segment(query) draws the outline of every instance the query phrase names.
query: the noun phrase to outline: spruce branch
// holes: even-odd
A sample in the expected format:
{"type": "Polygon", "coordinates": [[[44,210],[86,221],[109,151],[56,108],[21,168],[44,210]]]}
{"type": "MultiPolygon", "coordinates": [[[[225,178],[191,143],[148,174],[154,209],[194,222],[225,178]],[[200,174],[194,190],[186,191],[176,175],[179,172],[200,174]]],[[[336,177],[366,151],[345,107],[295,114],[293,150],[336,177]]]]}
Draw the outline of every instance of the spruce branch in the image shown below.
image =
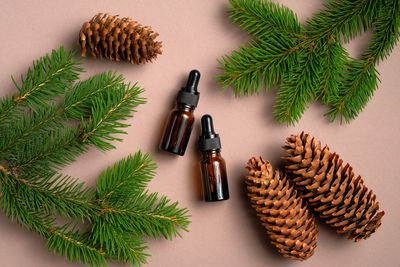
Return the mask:
{"type": "MultiPolygon", "coordinates": [[[[146,263],[146,259],[149,255],[143,252],[146,248],[140,236],[145,235],[157,238],[161,235],[168,239],[173,237],[180,236],[179,230],[187,231],[188,221],[187,209],[178,208],[178,202],[171,203],[165,196],[159,198],[157,193],[149,194],[143,191],[132,190],[130,197],[125,197],[126,201],[120,201],[109,197],[94,199],[90,189],[84,187],[75,180],[68,177],[59,176],[45,179],[35,178],[33,182],[17,177],[2,167],[1,173],[0,202],[6,215],[17,220],[23,226],[30,230],[35,231],[48,239],[49,249],[56,252],[72,261],[75,260],[82,263],[88,263],[95,266],[106,265],[104,259],[115,259],[135,265],[146,263]],[[53,215],[53,211],[69,217],[82,217],[93,223],[89,230],[84,232],[77,231],[77,224],[68,223],[62,226],[57,226],[53,215]],[[76,204],[82,205],[77,209],[76,204]]],[[[149,178],[145,175],[153,175],[154,165],[148,155],[144,155],[140,152],[115,164],[115,170],[109,169],[105,173],[109,173],[108,179],[121,175],[117,180],[124,181],[131,179],[144,187],[149,178]],[[138,175],[145,176],[142,180],[138,175]]],[[[105,179],[104,173],[99,178],[98,184],[105,179]]],[[[116,189],[112,187],[105,191],[111,192],[116,189]]]]}
{"type": "Polygon", "coordinates": [[[107,201],[102,202],[103,217],[112,225],[120,225],[124,231],[131,232],[152,237],[157,238],[161,235],[168,239],[178,236],[181,237],[179,230],[187,231],[188,221],[189,216],[186,209],[177,208],[178,202],[171,203],[164,195],[160,199],[157,193],[140,192],[132,196],[131,199],[123,203],[110,203],[107,201]]]}
{"type": "Polygon", "coordinates": [[[233,22],[254,37],[248,45],[232,52],[230,56],[224,56],[218,62],[223,73],[216,77],[224,90],[232,84],[236,96],[258,93],[261,87],[267,89],[277,86],[279,90],[275,113],[277,121],[289,125],[297,123],[311,99],[321,99],[323,104],[333,107],[326,115],[330,115],[332,121],[339,115],[342,121],[349,122],[361,112],[377,88],[379,79],[376,65],[388,56],[399,38],[400,20],[399,0],[329,0],[322,11],[316,14],[303,25],[299,24],[295,14],[287,8],[267,0],[230,0],[229,15],[233,22]],[[340,41],[347,42],[363,31],[372,27],[375,31],[373,39],[360,60],[350,58],[340,41]],[[304,55],[309,51],[315,51],[316,56],[304,61],[304,55]]]}
{"type": "Polygon", "coordinates": [[[347,66],[342,86],[339,90],[338,97],[332,102],[333,108],[326,115],[330,115],[332,122],[339,114],[342,121],[348,122],[358,116],[372,96],[374,91],[377,89],[379,79],[377,70],[376,70],[374,62],[354,59],[347,66]]]}
{"type": "Polygon", "coordinates": [[[58,110],[57,105],[53,104],[48,107],[44,108],[40,107],[33,111],[30,110],[21,115],[13,124],[14,127],[8,130],[4,129],[2,132],[2,139],[0,142],[0,153],[4,159],[7,157],[7,152],[11,152],[16,149],[13,146],[17,143],[26,142],[35,137],[31,135],[34,133],[40,135],[44,134],[50,129],[56,129],[62,127],[61,120],[55,120],[55,118],[58,110]]]}
{"type": "Polygon", "coordinates": [[[133,156],[129,156],[125,159],[123,159],[116,163],[112,168],[108,168],[100,174],[99,178],[96,185],[96,194],[99,202],[107,201],[112,203],[125,202],[127,196],[141,192],[146,188],[147,184],[153,177],[155,173],[156,164],[152,162],[153,159],[147,154],[143,155],[140,151],[133,156]]]}
{"type": "Polygon", "coordinates": [[[86,236],[82,234],[77,230],[68,231],[62,228],[66,227],[59,227],[57,228],[52,228],[48,229],[49,235],[47,242],[48,249],[53,252],[58,254],[71,261],[76,261],[82,264],[89,264],[92,266],[108,266],[106,259],[112,257],[101,249],[92,246],[90,242],[86,236]]]}
{"type": "Polygon", "coordinates": [[[331,36],[333,34],[339,40],[343,39],[346,43],[370,27],[374,19],[382,8],[384,4],[383,5],[383,0],[329,0],[324,5],[324,9],[314,15],[306,24],[306,31],[312,40],[317,40],[331,36]]]}
{"type": "Polygon", "coordinates": [[[90,144],[85,144],[81,139],[81,127],[77,126],[66,126],[62,128],[51,132],[46,139],[40,137],[32,139],[30,142],[21,144],[21,146],[17,145],[14,157],[9,162],[13,173],[31,174],[42,173],[43,169],[48,170],[57,170],[75,161],[76,157],[82,154],[88,150],[90,144]]]}
{"type": "Polygon", "coordinates": [[[386,1],[385,8],[380,9],[380,16],[373,24],[375,31],[371,42],[362,56],[363,60],[353,59],[347,66],[345,72],[345,76],[342,87],[339,88],[339,94],[337,98],[332,101],[332,109],[327,113],[333,121],[338,115],[342,121],[348,122],[356,117],[365,107],[373,95],[374,91],[378,88],[379,76],[376,66],[380,61],[385,59],[390,53],[399,39],[400,33],[400,0],[394,0],[392,1],[386,1]]]}
{"type": "Polygon", "coordinates": [[[278,91],[278,98],[274,113],[278,122],[285,123],[288,125],[293,125],[296,121],[297,123],[307,107],[309,101],[313,98],[313,94],[309,89],[317,86],[322,69],[322,67],[319,61],[320,57],[318,53],[319,49],[318,44],[307,52],[299,62],[298,67],[291,73],[287,73],[278,91]]]}
{"type": "Polygon", "coordinates": [[[54,172],[42,177],[30,177],[26,179],[15,175],[11,176],[15,182],[15,185],[18,189],[21,201],[26,204],[28,209],[37,212],[43,212],[47,214],[58,214],[65,217],[91,221],[93,218],[93,214],[101,211],[93,202],[94,192],[92,188],[84,186],[84,183],[79,183],[78,179],[68,176],[64,176],[54,172]]]}
{"type": "Polygon", "coordinates": [[[148,248],[145,243],[140,236],[131,234],[130,232],[126,232],[115,226],[110,224],[109,222],[100,217],[93,226],[91,232],[90,239],[92,243],[98,243],[100,246],[105,248],[111,259],[115,259],[120,262],[127,263],[129,262],[130,265],[139,266],[143,264],[147,263],[147,259],[150,255],[144,252],[148,248]]]}
{"type": "Polygon", "coordinates": [[[75,161],[76,157],[87,151],[89,145],[93,144],[102,150],[107,150],[115,147],[108,142],[114,140],[122,141],[122,139],[114,136],[114,134],[125,132],[117,128],[124,128],[130,125],[116,121],[125,119],[132,116],[130,113],[140,104],[145,103],[144,99],[138,96],[144,90],[135,85],[131,86],[128,84],[119,83],[112,89],[108,88],[106,91],[100,90],[101,94],[100,93],[93,98],[87,98],[92,100],[92,114],[88,122],[84,122],[77,126],[65,126],[59,129],[52,129],[48,130],[47,136],[40,135],[32,138],[26,143],[22,142],[15,146],[15,150],[11,152],[10,159],[8,155],[3,155],[4,158],[9,159],[13,172],[31,172],[41,171],[43,167],[52,170],[57,170],[75,161]]]}
{"type": "Polygon", "coordinates": [[[300,25],[295,14],[285,7],[268,2],[260,2],[240,0],[231,0],[232,7],[228,7],[231,19],[241,27],[253,35],[255,35],[255,40],[251,41],[248,46],[239,48],[239,52],[233,51],[231,55],[222,57],[222,60],[218,60],[220,67],[217,68],[226,72],[216,77],[224,90],[232,84],[234,87],[234,92],[236,96],[258,94],[261,87],[268,89],[274,85],[280,83],[284,74],[290,71],[289,65],[297,63],[298,57],[297,51],[301,49],[296,38],[301,35],[300,25]],[[281,15],[285,15],[287,19],[282,19],[281,15]]]}
{"type": "Polygon", "coordinates": [[[62,126],[65,120],[80,120],[89,118],[91,114],[92,104],[95,98],[99,95],[104,95],[109,90],[113,90],[122,84],[124,80],[122,76],[116,76],[115,73],[110,72],[95,75],[84,81],[81,81],[75,84],[65,92],[65,96],[61,104],[53,104],[48,107],[41,107],[24,115],[21,115],[15,123],[13,129],[8,131],[4,131],[4,136],[0,142],[0,155],[3,154],[2,157],[7,157],[4,153],[15,151],[14,144],[27,141],[38,136],[42,136],[62,126]]]}
{"type": "Polygon", "coordinates": [[[170,239],[174,236],[180,236],[178,229],[187,230],[188,220],[187,210],[178,208],[176,202],[169,204],[170,201],[163,195],[160,199],[157,193],[148,194],[145,190],[146,184],[150,181],[154,174],[155,165],[152,161],[148,154],[143,155],[139,150],[133,157],[130,156],[118,162],[111,168],[109,168],[100,175],[97,184],[97,201],[102,207],[103,218],[112,225],[119,225],[128,232],[132,232],[155,237],[156,238],[161,235],[170,239]]]}
{"type": "Polygon", "coordinates": [[[49,215],[43,215],[39,212],[35,212],[31,211],[27,208],[25,203],[20,201],[20,195],[18,189],[15,185],[16,182],[2,169],[0,172],[0,179],[1,183],[0,194],[1,198],[0,199],[1,207],[6,216],[10,218],[12,221],[16,220],[21,226],[26,228],[27,230],[36,232],[42,236],[47,237],[48,233],[46,226],[50,229],[55,223],[55,218],[49,215]]]}
{"type": "Polygon", "coordinates": [[[0,174],[2,184],[0,197],[0,201],[2,208],[5,213],[12,221],[15,219],[22,226],[28,230],[36,232],[47,239],[47,244],[50,250],[57,252],[61,255],[68,257],[71,261],[76,259],[79,263],[88,263],[94,266],[107,266],[107,263],[105,259],[106,254],[93,246],[83,238],[84,236],[75,231],[76,232],[67,232],[62,230],[69,226],[69,223],[62,227],[57,227],[55,218],[48,214],[44,214],[40,212],[32,212],[19,197],[21,197],[21,195],[16,187],[12,185],[12,180],[6,177],[6,175],[2,170],[0,174]]]}
{"type": "Polygon", "coordinates": [[[145,99],[140,96],[144,90],[137,86],[124,83],[123,77],[110,72],[100,74],[78,83],[71,84],[78,74],[77,61],[72,60],[72,53],[70,67],[57,71],[56,69],[64,52],[53,52],[52,56],[40,60],[28,74],[29,78],[23,79],[19,94],[11,97],[7,96],[0,100],[0,188],[0,205],[5,214],[26,229],[36,232],[47,239],[48,248],[72,261],[89,264],[93,266],[107,266],[107,259],[116,260],[138,266],[146,262],[147,254],[143,236],[165,237],[180,236],[179,230],[187,231],[189,221],[186,209],[179,208],[176,202],[172,203],[165,197],[158,198],[157,193],[149,194],[145,191],[147,184],[154,175],[156,166],[149,155],[139,152],[120,161],[102,173],[98,180],[96,190],[67,175],[58,174],[58,170],[72,162],[92,145],[104,150],[114,147],[109,142],[113,140],[122,140],[114,134],[123,133],[128,124],[120,122],[132,116],[131,112],[139,105],[145,103],[145,99]],[[70,221],[63,225],[59,225],[55,217],[61,215],[70,221]],[[85,230],[80,230],[82,221],[89,224],[85,230]],[[43,62],[43,73],[38,69],[43,62]],[[71,73],[63,72],[69,69],[71,73]]]}
{"type": "Polygon", "coordinates": [[[267,38],[272,36],[281,35],[281,37],[285,38],[285,41],[289,41],[295,37],[295,39],[305,37],[302,33],[302,29],[295,13],[287,7],[267,1],[262,1],[230,0],[231,6],[227,7],[231,20],[244,30],[250,34],[257,38],[260,37],[267,38]]]}
{"type": "Polygon", "coordinates": [[[375,20],[373,24],[375,32],[372,40],[363,55],[363,59],[367,60],[371,60],[377,63],[387,58],[395,46],[399,39],[400,33],[400,0],[389,0],[385,2],[385,7],[381,9],[379,14],[379,18],[375,20]]]}
{"type": "Polygon", "coordinates": [[[332,38],[332,35],[327,42],[327,46],[322,46],[322,54],[325,55],[321,57],[321,64],[323,67],[322,73],[321,73],[319,86],[315,87],[315,93],[316,99],[321,99],[323,103],[328,105],[338,97],[338,92],[340,87],[341,87],[344,74],[343,71],[345,69],[349,55],[340,43],[332,38]]]}
{"type": "Polygon", "coordinates": [[[11,97],[3,98],[2,104],[0,110],[0,121],[16,119],[21,113],[20,106],[27,106],[32,109],[39,107],[48,107],[48,101],[53,101],[54,98],[64,93],[66,87],[79,78],[79,73],[84,70],[78,67],[81,62],[74,60],[76,53],[70,50],[66,50],[62,47],[58,50],[53,50],[51,55],[47,55],[33,62],[33,67],[28,69],[25,77],[21,76],[21,85],[18,84],[13,77],[12,79],[19,92],[11,97]]]}
{"type": "Polygon", "coordinates": [[[96,146],[100,150],[109,150],[116,147],[109,142],[114,140],[121,141],[123,140],[116,137],[112,134],[125,134],[127,133],[121,129],[130,126],[117,120],[126,120],[126,118],[134,116],[130,114],[138,105],[146,103],[145,99],[138,96],[144,91],[134,83],[133,87],[129,84],[120,84],[119,87],[112,91],[108,91],[105,96],[98,97],[93,100],[92,116],[87,124],[85,125],[82,137],[83,143],[88,142],[96,146]]]}
{"type": "Polygon", "coordinates": [[[219,62],[222,67],[218,68],[225,70],[225,73],[216,77],[224,90],[233,83],[234,89],[235,96],[259,94],[259,91],[262,86],[267,89],[278,82],[282,80],[283,75],[289,71],[286,58],[290,57],[292,61],[296,61],[297,55],[286,49],[273,44],[260,44],[256,42],[251,42],[248,47],[239,47],[240,52],[233,51],[231,56],[224,57],[219,62]]]}
{"type": "Polygon", "coordinates": [[[110,71],[111,72],[95,75],[84,81],[80,81],[74,84],[70,90],[66,94],[61,105],[60,106],[61,108],[59,112],[61,114],[66,118],[69,119],[81,120],[82,117],[87,118],[91,116],[91,111],[93,107],[93,102],[96,97],[100,95],[105,95],[109,90],[112,91],[117,89],[125,81],[122,75],[118,76],[110,71]]]}

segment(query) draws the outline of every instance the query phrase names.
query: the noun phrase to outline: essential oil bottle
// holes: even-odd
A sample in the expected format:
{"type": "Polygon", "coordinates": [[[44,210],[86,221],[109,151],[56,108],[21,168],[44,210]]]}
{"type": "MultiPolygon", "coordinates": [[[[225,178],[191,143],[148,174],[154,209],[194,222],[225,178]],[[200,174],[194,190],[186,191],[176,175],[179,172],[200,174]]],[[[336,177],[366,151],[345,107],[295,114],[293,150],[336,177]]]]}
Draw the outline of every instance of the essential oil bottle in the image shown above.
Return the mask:
{"type": "Polygon", "coordinates": [[[185,152],[191,133],[194,120],[193,112],[197,106],[199,99],[198,85],[200,78],[200,72],[196,70],[192,70],[189,75],[186,86],[179,91],[176,102],[175,108],[171,111],[166,124],[159,149],[178,155],[183,156],[185,152]]]}
{"type": "Polygon", "coordinates": [[[225,161],[221,155],[221,142],[218,134],[215,134],[212,117],[209,115],[204,115],[201,120],[202,129],[202,133],[199,140],[199,147],[202,154],[201,169],[201,173],[203,185],[203,190],[204,200],[208,202],[225,200],[229,199],[229,193],[225,161]]]}

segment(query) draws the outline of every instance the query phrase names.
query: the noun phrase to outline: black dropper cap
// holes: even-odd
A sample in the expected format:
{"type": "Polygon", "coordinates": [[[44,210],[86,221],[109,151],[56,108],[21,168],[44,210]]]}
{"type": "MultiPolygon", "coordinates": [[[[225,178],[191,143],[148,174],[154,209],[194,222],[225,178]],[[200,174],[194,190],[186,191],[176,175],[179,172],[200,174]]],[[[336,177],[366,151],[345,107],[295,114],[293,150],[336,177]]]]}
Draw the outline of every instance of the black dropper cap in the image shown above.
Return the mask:
{"type": "Polygon", "coordinates": [[[180,103],[192,106],[193,107],[197,107],[197,106],[199,99],[199,93],[197,89],[200,78],[200,72],[197,70],[192,70],[189,75],[186,86],[179,91],[177,99],[177,102],[180,103]]]}
{"type": "Polygon", "coordinates": [[[218,134],[216,134],[214,130],[212,117],[210,115],[206,114],[201,119],[202,131],[202,135],[200,136],[199,143],[199,147],[201,151],[205,151],[216,150],[221,149],[221,144],[220,139],[218,134]]]}

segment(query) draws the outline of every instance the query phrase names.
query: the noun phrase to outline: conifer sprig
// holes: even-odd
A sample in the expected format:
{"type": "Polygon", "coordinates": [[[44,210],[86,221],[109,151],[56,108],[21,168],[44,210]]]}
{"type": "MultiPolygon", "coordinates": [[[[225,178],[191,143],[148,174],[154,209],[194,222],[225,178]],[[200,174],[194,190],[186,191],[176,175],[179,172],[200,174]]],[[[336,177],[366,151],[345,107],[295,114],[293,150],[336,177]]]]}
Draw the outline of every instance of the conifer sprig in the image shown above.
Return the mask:
{"type": "Polygon", "coordinates": [[[43,212],[47,214],[56,214],[70,218],[85,220],[92,220],[92,215],[99,211],[99,208],[95,205],[93,200],[94,194],[94,189],[84,186],[84,183],[79,183],[78,179],[67,176],[63,176],[54,172],[53,172],[43,177],[29,177],[30,179],[25,179],[15,175],[11,177],[15,183],[15,187],[17,187],[20,201],[25,204],[28,209],[39,213],[43,212]]]}
{"type": "Polygon", "coordinates": [[[319,60],[320,58],[318,55],[319,49],[318,47],[314,47],[304,55],[300,54],[301,58],[297,67],[293,71],[285,73],[278,95],[277,105],[275,105],[276,109],[273,113],[277,116],[276,120],[282,123],[293,124],[300,119],[301,116],[307,107],[308,103],[313,97],[313,95],[309,88],[316,87],[318,83],[322,70],[319,60]]]}
{"type": "Polygon", "coordinates": [[[73,83],[78,77],[78,72],[83,70],[76,67],[79,62],[73,59],[75,53],[67,52],[61,47],[58,51],[54,51],[35,63],[33,68],[23,80],[17,95],[5,97],[0,101],[0,207],[10,219],[18,222],[21,226],[46,238],[49,249],[72,261],[89,264],[93,266],[107,266],[107,260],[115,260],[137,266],[147,262],[146,246],[142,238],[146,236],[171,238],[180,235],[179,230],[187,231],[189,216],[186,209],[178,207],[178,202],[171,203],[166,197],[158,197],[157,193],[147,193],[146,186],[155,174],[156,165],[148,154],[143,155],[140,151],[134,155],[120,161],[100,175],[96,188],[87,187],[75,178],[57,173],[61,168],[73,162],[92,145],[101,150],[114,148],[112,141],[122,141],[116,134],[125,133],[124,129],[129,124],[120,122],[130,117],[137,106],[146,102],[141,96],[144,90],[138,86],[125,83],[123,77],[110,72],[96,75],[84,81],[73,83]],[[57,216],[64,216],[70,221],[63,225],[58,225],[57,216]],[[82,229],[82,222],[85,222],[86,228],[82,229]]]}
{"type": "Polygon", "coordinates": [[[328,0],[324,5],[324,9],[313,15],[311,19],[306,22],[306,31],[310,39],[317,40],[332,36],[333,35],[336,39],[348,42],[359,34],[360,34],[371,26],[373,21],[377,16],[379,12],[384,6],[384,0],[328,0]]]}
{"type": "Polygon", "coordinates": [[[138,96],[144,91],[135,84],[132,86],[129,84],[120,84],[119,87],[112,91],[109,91],[103,95],[98,97],[93,100],[91,112],[92,116],[84,127],[82,137],[83,142],[88,142],[96,146],[100,150],[109,150],[116,147],[109,142],[114,140],[121,141],[123,140],[114,136],[116,134],[127,134],[123,129],[131,125],[119,122],[133,116],[130,114],[138,105],[146,103],[145,99],[138,96]]]}
{"type": "Polygon", "coordinates": [[[81,63],[74,59],[76,53],[70,50],[66,50],[62,47],[58,50],[53,50],[51,55],[47,55],[33,62],[33,67],[29,68],[25,76],[21,76],[21,84],[19,85],[13,77],[12,79],[19,92],[11,97],[7,96],[1,101],[0,110],[0,121],[17,119],[22,113],[21,106],[27,106],[32,109],[40,107],[48,107],[48,101],[54,100],[54,97],[58,96],[64,93],[66,88],[73,82],[79,78],[79,73],[83,71],[83,69],[78,67],[81,63]]]}
{"type": "Polygon", "coordinates": [[[7,152],[14,154],[16,141],[20,144],[35,138],[42,138],[42,134],[47,132],[50,129],[56,129],[63,125],[64,120],[75,120],[88,119],[91,115],[91,110],[93,107],[93,103],[99,95],[103,97],[108,91],[113,91],[120,87],[124,80],[122,76],[116,76],[116,73],[108,72],[95,75],[84,81],[80,81],[66,89],[65,96],[61,104],[58,104],[52,101],[50,106],[39,107],[34,111],[30,111],[24,116],[20,116],[15,122],[12,129],[8,129],[7,131],[3,131],[5,135],[0,142],[0,154],[3,158],[7,156],[7,152]]]}
{"type": "Polygon", "coordinates": [[[130,195],[143,191],[146,187],[148,182],[150,182],[155,173],[156,164],[152,162],[152,158],[147,154],[143,155],[139,151],[134,157],[130,156],[115,163],[112,168],[110,167],[101,173],[97,182],[96,189],[96,194],[99,201],[103,202],[105,201],[115,203],[123,202],[124,203],[128,200],[130,195]]]}
{"type": "Polygon", "coordinates": [[[300,25],[295,14],[288,8],[267,0],[230,0],[231,4],[228,8],[231,20],[254,37],[246,47],[239,47],[239,51],[233,51],[230,56],[224,56],[218,62],[223,73],[216,77],[224,90],[232,84],[236,96],[258,94],[261,87],[268,89],[278,85],[278,99],[274,113],[278,122],[292,125],[298,122],[311,100],[321,99],[323,103],[332,107],[328,114],[333,122],[338,115],[342,121],[349,122],[362,111],[378,86],[379,76],[375,65],[388,56],[399,39],[400,17],[400,0],[328,0],[324,9],[310,18],[304,25],[300,25]],[[375,31],[374,37],[360,60],[350,58],[340,42],[347,42],[371,26],[375,31]],[[308,60],[304,60],[304,54],[309,54],[308,60]]]}

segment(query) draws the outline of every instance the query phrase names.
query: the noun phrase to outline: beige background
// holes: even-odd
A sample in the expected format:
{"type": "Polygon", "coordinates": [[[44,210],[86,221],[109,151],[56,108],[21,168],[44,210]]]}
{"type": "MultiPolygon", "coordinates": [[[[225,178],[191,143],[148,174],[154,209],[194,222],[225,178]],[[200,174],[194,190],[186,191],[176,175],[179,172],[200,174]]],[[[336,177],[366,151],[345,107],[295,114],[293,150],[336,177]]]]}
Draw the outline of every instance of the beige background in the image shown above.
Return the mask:
{"type": "MultiPolygon", "coordinates": [[[[81,24],[98,12],[107,12],[133,17],[145,25],[150,25],[160,33],[164,52],[155,63],[141,66],[89,59],[83,61],[87,72],[83,77],[112,69],[124,74],[128,81],[137,81],[145,88],[148,104],[141,106],[133,119],[124,142],[116,144],[117,149],[104,154],[93,149],[64,171],[68,174],[79,177],[93,186],[100,171],[115,161],[139,149],[150,152],[158,163],[158,173],[150,185],[150,190],[162,192],[191,210],[192,222],[189,233],[182,234],[184,238],[171,241],[161,240],[149,240],[150,250],[149,266],[325,266],[400,266],[397,254],[400,236],[399,223],[400,219],[399,202],[400,181],[398,171],[400,124],[399,114],[400,92],[398,85],[400,81],[400,47],[396,48],[388,59],[378,67],[382,82],[373,98],[358,118],[349,125],[330,124],[322,115],[328,108],[312,103],[299,124],[289,128],[276,124],[271,113],[274,102],[274,92],[235,100],[231,91],[220,93],[213,77],[217,72],[217,58],[246,43],[248,36],[231,23],[225,13],[224,6],[228,5],[228,0],[112,1],[8,1],[2,0],[0,4],[0,74],[1,96],[14,91],[9,75],[18,76],[25,71],[32,61],[60,45],[74,47],[81,24]],[[304,262],[296,262],[282,258],[271,247],[246,198],[242,184],[245,163],[252,156],[263,156],[276,165],[283,154],[281,148],[286,136],[303,130],[310,132],[352,164],[356,172],[362,175],[367,185],[374,190],[386,214],[381,229],[368,240],[354,243],[335,233],[321,223],[317,224],[320,232],[315,256],[304,262]],[[200,200],[198,164],[200,154],[195,150],[200,127],[197,122],[185,156],[177,157],[159,152],[157,148],[164,121],[172,105],[177,91],[184,84],[188,72],[194,68],[200,69],[202,76],[200,83],[201,99],[195,114],[198,121],[203,113],[210,113],[214,117],[216,130],[222,137],[223,155],[227,162],[231,197],[229,201],[218,203],[205,203],[200,200]]],[[[42,238],[21,228],[0,213],[0,267],[36,266],[78,266],[48,252],[42,238]]],[[[286,1],[280,1],[293,9],[303,21],[322,6],[323,0],[286,1]]],[[[352,55],[359,56],[370,36],[365,34],[347,46],[352,55]]]]}

